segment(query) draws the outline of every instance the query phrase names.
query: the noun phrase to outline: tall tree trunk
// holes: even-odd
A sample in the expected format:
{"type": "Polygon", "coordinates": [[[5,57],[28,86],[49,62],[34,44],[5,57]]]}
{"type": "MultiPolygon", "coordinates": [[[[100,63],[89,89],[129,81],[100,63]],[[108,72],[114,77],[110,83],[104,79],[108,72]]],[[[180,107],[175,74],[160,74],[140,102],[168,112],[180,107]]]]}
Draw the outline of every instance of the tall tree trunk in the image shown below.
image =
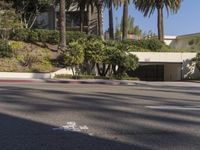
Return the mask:
{"type": "Polygon", "coordinates": [[[163,12],[163,8],[157,8],[158,12],[158,19],[157,23],[158,33],[158,37],[160,41],[164,41],[164,27],[163,12]]]}
{"type": "Polygon", "coordinates": [[[113,7],[112,9],[113,0],[109,0],[109,33],[110,39],[114,39],[114,33],[113,20],[113,7]]]}
{"type": "Polygon", "coordinates": [[[85,4],[81,4],[80,9],[80,32],[83,32],[84,30],[84,20],[85,22],[84,18],[85,6],[85,4]]]}
{"type": "Polygon", "coordinates": [[[127,39],[128,35],[128,0],[125,0],[124,2],[124,6],[123,10],[124,8],[123,13],[123,34],[122,39],[125,40],[127,39]]]}
{"type": "Polygon", "coordinates": [[[98,14],[98,34],[103,40],[103,11],[102,13],[103,5],[103,1],[102,0],[98,0],[97,8],[98,14]]]}
{"type": "Polygon", "coordinates": [[[65,0],[60,0],[60,49],[63,50],[65,49],[66,45],[66,9],[65,0]]]}

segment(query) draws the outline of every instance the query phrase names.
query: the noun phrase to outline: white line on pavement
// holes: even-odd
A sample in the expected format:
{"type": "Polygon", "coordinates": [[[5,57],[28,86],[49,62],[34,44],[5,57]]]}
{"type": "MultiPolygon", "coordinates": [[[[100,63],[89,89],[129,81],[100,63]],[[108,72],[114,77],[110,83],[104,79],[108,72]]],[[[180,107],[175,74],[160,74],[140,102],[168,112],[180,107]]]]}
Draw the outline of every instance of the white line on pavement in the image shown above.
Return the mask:
{"type": "Polygon", "coordinates": [[[146,106],[146,108],[154,109],[169,110],[190,110],[199,111],[200,110],[200,106],[146,106]]]}

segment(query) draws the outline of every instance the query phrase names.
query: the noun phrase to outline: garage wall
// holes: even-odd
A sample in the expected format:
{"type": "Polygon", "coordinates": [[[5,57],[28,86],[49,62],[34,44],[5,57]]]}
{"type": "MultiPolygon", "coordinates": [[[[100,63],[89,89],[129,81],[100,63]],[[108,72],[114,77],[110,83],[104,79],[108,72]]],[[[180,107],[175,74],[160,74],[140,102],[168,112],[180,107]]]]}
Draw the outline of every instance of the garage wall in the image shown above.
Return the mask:
{"type": "Polygon", "coordinates": [[[181,66],[183,65],[179,64],[165,64],[164,67],[164,80],[167,81],[176,81],[181,80],[181,66]]]}

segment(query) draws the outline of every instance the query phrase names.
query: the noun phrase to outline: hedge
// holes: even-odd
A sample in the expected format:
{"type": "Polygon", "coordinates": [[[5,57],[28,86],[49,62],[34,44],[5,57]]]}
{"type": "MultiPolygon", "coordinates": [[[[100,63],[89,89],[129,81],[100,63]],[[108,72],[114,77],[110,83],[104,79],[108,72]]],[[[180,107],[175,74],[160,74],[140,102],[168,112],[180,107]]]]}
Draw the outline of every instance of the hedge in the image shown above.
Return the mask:
{"type": "Polygon", "coordinates": [[[124,46],[125,45],[134,46],[137,48],[141,48],[145,50],[146,52],[146,50],[155,51],[161,51],[161,49],[165,46],[164,42],[159,41],[161,40],[155,39],[143,39],[141,40],[127,40],[123,41],[124,46]]]}
{"type": "MultiPolygon", "coordinates": [[[[11,38],[13,40],[23,41],[28,42],[33,42],[31,43],[39,42],[53,44],[58,44],[59,42],[59,31],[57,30],[38,29],[31,29],[33,30],[27,29],[19,29],[17,30],[16,30],[12,33],[11,38]]],[[[82,32],[74,31],[67,31],[66,36],[67,43],[72,42],[70,41],[76,40],[80,38],[84,38],[87,37],[87,34],[82,32]]]]}

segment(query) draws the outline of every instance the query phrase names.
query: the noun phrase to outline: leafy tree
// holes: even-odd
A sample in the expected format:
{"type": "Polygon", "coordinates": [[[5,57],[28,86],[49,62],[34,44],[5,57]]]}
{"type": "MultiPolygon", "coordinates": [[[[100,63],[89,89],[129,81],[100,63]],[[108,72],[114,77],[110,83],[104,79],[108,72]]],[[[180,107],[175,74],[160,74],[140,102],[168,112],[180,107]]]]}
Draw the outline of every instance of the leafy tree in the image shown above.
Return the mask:
{"type": "Polygon", "coordinates": [[[155,9],[157,10],[158,20],[157,24],[158,30],[158,34],[159,40],[164,41],[164,27],[163,11],[164,7],[166,8],[168,15],[170,11],[174,13],[178,13],[177,12],[180,7],[182,0],[134,0],[135,5],[137,9],[143,13],[145,17],[148,16],[152,15],[154,13],[155,9]]]}
{"type": "Polygon", "coordinates": [[[116,76],[120,78],[125,75],[128,70],[135,70],[138,66],[138,58],[134,55],[128,52],[127,51],[126,47],[121,43],[114,43],[112,50],[111,48],[108,54],[109,60],[109,61],[112,67],[112,69],[114,76],[116,76]]]}
{"type": "Polygon", "coordinates": [[[77,71],[74,70],[76,70],[80,67],[78,66],[83,63],[84,59],[84,50],[82,46],[78,41],[76,41],[69,43],[70,44],[66,47],[65,51],[63,51],[61,55],[63,58],[65,66],[70,66],[73,72],[73,74],[74,76],[77,71]]]}
{"type": "Polygon", "coordinates": [[[16,12],[20,17],[20,19],[25,28],[32,28],[37,18],[42,12],[46,12],[49,8],[52,0],[9,0],[7,1],[12,2],[13,6],[13,7],[16,11],[16,12]]]}
{"type": "Polygon", "coordinates": [[[85,41],[85,64],[87,72],[87,73],[91,74],[91,73],[97,63],[97,66],[99,69],[98,64],[102,63],[105,56],[104,53],[104,49],[105,47],[103,41],[100,39],[93,38],[88,38],[86,43],[85,41]]]}

